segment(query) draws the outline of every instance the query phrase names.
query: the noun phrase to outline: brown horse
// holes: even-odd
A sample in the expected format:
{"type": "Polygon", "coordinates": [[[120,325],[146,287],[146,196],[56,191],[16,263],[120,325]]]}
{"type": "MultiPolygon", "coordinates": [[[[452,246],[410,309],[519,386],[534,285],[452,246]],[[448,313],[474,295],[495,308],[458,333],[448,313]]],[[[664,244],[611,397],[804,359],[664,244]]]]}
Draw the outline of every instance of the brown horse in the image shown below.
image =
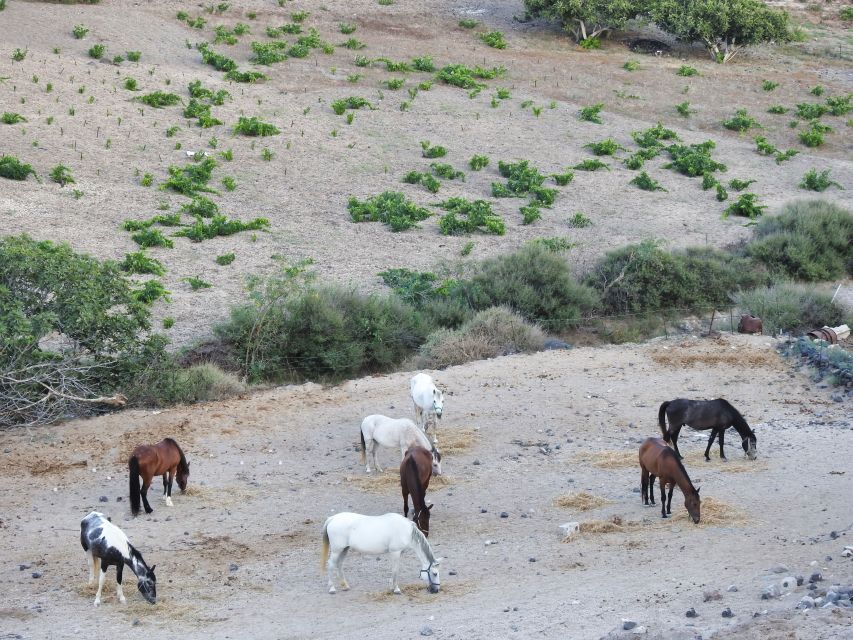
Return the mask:
{"type": "Polygon", "coordinates": [[[408,503],[408,497],[411,492],[414,513],[413,518],[418,528],[425,536],[429,536],[429,529],[430,511],[433,505],[426,506],[425,496],[433,470],[433,457],[431,452],[423,447],[415,446],[407,450],[400,466],[400,476],[402,493],[404,504],[404,516],[408,517],[409,508],[408,503]]]}
{"type": "Polygon", "coordinates": [[[166,438],[154,445],[140,445],[134,449],[128,462],[130,479],[129,484],[131,508],[133,515],[138,515],[140,506],[140,495],[146,514],[153,511],[147,499],[147,492],[154,476],[162,475],[164,488],[164,496],[167,506],[172,506],[171,493],[173,480],[176,479],[182,492],[186,489],[189,472],[189,465],[181,449],[174,439],[166,438]],[[141,474],[143,481],[140,491],[139,479],[141,474]]]}
{"type": "Polygon", "coordinates": [[[700,503],[699,490],[694,487],[678,455],[661,438],[647,438],[639,448],[639,459],[641,470],[641,486],[644,505],[654,504],[654,485],[655,477],[659,477],[661,496],[661,509],[662,517],[666,518],[667,514],[671,514],[671,504],[674,486],[678,485],[685,497],[685,505],[694,523],[698,523],[700,519],[700,503]],[[666,485],[669,485],[668,501],[666,499],[666,485]]]}

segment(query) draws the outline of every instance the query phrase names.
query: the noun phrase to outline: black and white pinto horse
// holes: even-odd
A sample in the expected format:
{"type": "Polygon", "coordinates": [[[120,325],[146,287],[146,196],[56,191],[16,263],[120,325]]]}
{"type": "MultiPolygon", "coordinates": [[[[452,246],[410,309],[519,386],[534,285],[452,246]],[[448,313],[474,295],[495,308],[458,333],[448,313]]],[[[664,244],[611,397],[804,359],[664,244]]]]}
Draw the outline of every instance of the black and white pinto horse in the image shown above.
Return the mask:
{"type": "Polygon", "coordinates": [[[730,427],[734,427],[742,441],[742,447],[749,459],[754,460],[757,456],[757,437],[743,417],[729,402],[723,399],[707,400],[692,400],[680,398],[672,401],[663,402],[659,409],[659,425],[666,443],[671,444],[677,454],[681,457],[677,444],[678,437],[682,426],[686,425],[698,430],[712,430],[705,451],[705,459],[710,461],[709,452],[716,436],[719,440],[720,458],[726,459],[724,452],[724,432],[730,427]],[[667,429],[666,420],[670,425],[667,429]]]}
{"type": "Polygon", "coordinates": [[[111,523],[102,513],[92,511],[81,522],[81,544],[88,557],[90,568],[89,585],[94,583],[95,573],[99,573],[98,589],[94,602],[95,607],[100,605],[102,589],[109,566],[116,565],[117,594],[121,604],[126,602],[122,587],[122,574],[125,564],[131,569],[138,579],[138,589],[149,603],[154,604],[156,600],[156,578],[154,572],[155,566],[148,567],[139,551],[131,545],[123,531],[111,523]]]}

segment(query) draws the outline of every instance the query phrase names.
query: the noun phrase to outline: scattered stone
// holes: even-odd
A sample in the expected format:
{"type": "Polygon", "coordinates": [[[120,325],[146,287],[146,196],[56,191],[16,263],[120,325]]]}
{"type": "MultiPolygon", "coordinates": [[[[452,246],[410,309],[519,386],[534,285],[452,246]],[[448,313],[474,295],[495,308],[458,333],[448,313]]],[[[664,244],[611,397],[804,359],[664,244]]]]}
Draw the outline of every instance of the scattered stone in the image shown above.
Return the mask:
{"type": "Polygon", "coordinates": [[[826,595],[826,601],[830,603],[834,603],[839,601],[840,600],[840,596],[837,592],[833,591],[828,591],[826,595]]]}
{"type": "Polygon", "coordinates": [[[822,575],[820,572],[813,572],[809,579],[810,584],[811,583],[815,583],[823,580],[822,575]]]}
{"type": "Polygon", "coordinates": [[[504,511],[500,513],[500,518],[509,518],[509,513],[504,511]]]}
{"type": "Polygon", "coordinates": [[[720,600],[723,598],[719,590],[705,590],[703,593],[703,601],[706,602],[720,600]]]}
{"type": "Polygon", "coordinates": [[[509,607],[505,607],[503,610],[503,612],[508,613],[506,612],[510,612],[510,608],[509,607]]]}
{"type": "Polygon", "coordinates": [[[788,576],[782,580],[781,585],[782,589],[790,590],[795,588],[798,586],[796,577],[792,576],[788,576]]]}
{"type": "Polygon", "coordinates": [[[809,596],[803,596],[797,605],[797,609],[809,609],[814,607],[815,605],[814,599],[809,596]]]}
{"type": "Polygon", "coordinates": [[[11,453],[12,450],[10,448],[6,448],[2,451],[7,454],[10,453],[11,453]]]}
{"type": "Polygon", "coordinates": [[[818,597],[814,599],[814,603],[816,608],[822,606],[826,600],[822,597],[818,597]]]}
{"type": "Polygon", "coordinates": [[[433,631],[430,626],[425,626],[421,628],[420,633],[421,636],[431,636],[433,635],[433,631]]]}
{"type": "Polygon", "coordinates": [[[782,594],[779,588],[776,584],[772,584],[767,586],[762,590],[761,597],[762,600],[766,600],[779,597],[782,594]]]}
{"type": "Polygon", "coordinates": [[[631,630],[637,627],[637,622],[627,619],[623,619],[622,622],[622,626],[623,630],[631,630]]]}
{"type": "Polygon", "coordinates": [[[690,618],[694,618],[698,617],[698,614],[692,606],[686,613],[686,617],[690,618]]]}
{"type": "Polygon", "coordinates": [[[642,490],[638,487],[634,487],[633,492],[636,493],[640,493],[641,491],[642,490]]]}
{"type": "Polygon", "coordinates": [[[483,513],[487,513],[488,511],[487,509],[483,508],[481,508],[480,512],[483,513]]]}
{"type": "Polygon", "coordinates": [[[728,607],[722,611],[721,615],[725,618],[731,618],[735,616],[729,607],[728,607]]]}
{"type": "Polygon", "coordinates": [[[454,570],[451,570],[448,572],[450,576],[456,576],[457,574],[458,573],[454,570]]]}
{"type": "Polygon", "coordinates": [[[123,497],[121,496],[117,496],[116,498],[116,502],[121,502],[123,501],[123,497]]]}
{"type": "Polygon", "coordinates": [[[100,496],[99,501],[99,502],[103,503],[107,503],[109,500],[107,496],[100,496]]]}
{"type": "Polygon", "coordinates": [[[645,626],[641,625],[632,629],[632,633],[637,635],[644,634],[645,634],[647,630],[645,626]]]}
{"type": "Polygon", "coordinates": [[[798,575],[796,576],[797,586],[802,586],[804,582],[804,578],[802,575],[798,575]]]}
{"type": "Polygon", "coordinates": [[[838,532],[834,530],[830,532],[830,538],[834,540],[838,538],[839,536],[838,532]]]}
{"type": "Polygon", "coordinates": [[[728,592],[736,592],[738,591],[738,587],[737,586],[733,584],[734,585],[730,585],[727,589],[728,592]]]}
{"type": "Polygon", "coordinates": [[[31,566],[31,564],[29,563],[25,563],[23,564],[19,564],[19,570],[22,571],[29,569],[31,566]]]}
{"type": "Polygon", "coordinates": [[[475,459],[472,464],[476,466],[479,466],[481,464],[479,460],[477,459],[475,459]]]}
{"type": "Polygon", "coordinates": [[[37,579],[41,578],[43,574],[42,573],[38,571],[35,571],[31,573],[33,579],[37,579]]]}
{"type": "Polygon", "coordinates": [[[772,567],[771,570],[774,573],[780,574],[783,573],[788,573],[789,571],[788,567],[785,567],[787,566],[781,564],[777,564],[772,567]]]}
{"type": "Polygon", "coordinates": [[[841,553],[842,557],[853,557],[853,547],[852,547],[847,546],[841,553]]]}
{"type": "Polygon", "coordinates": [[[134,619],[132,623],[132,626],[139,626],[141,625],[141,621],[138,619],[134,619]]]}
{"type": "Polygon", "coordinates": [[[235,563],[231,563],[229,566],[229,571],[234,572],[238,570],[239,569],[239,565],[235,563]]]}
{"type": "Polygon", "coordinates": [[[574,521],[562,524],[559,528],[563,531],[565,537],[573,536],[579,532],[579,523],[574,521]]]}
{"type": "Polygon", "coordinates": [[[527,560],[531,563],[534,563],[538,560],[534,557],[531,557],[527,560]]]}
{"type": "Polygon", "coordinates": [[[543,346],[544,350],[571,349],[572,345],[563,341],[556,339],[546,339],[543,346]]]}

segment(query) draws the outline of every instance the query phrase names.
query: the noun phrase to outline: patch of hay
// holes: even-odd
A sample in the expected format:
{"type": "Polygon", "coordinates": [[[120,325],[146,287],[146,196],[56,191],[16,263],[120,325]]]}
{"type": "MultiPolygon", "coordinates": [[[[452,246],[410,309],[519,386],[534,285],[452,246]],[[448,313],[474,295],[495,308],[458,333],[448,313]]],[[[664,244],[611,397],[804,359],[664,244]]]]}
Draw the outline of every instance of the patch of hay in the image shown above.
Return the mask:
{"type": "Polygon", "coordinates": [[[726,444],[728,460],[721,460],[718,455],[719,449],[716,441],[712,448],[710,461],[706,461],[704,457],[704,449],[684,454],[684,446],[680,445],[684,458],[683,462],[688,470],[688,474],[701,472],[708,469],[730,473],[741,473],[766,471],[769,467],[768,463],[759,456],[756,460],[750,460],[742,454],[738,438],[736,436],[737,444],[732,443],[735,447],[736,453],[729,452],[729,444],[726,444]]]}
{"type": "Polygon", "coordinates": [[[63,473],[73,468],[80,468],[87,467],[88,463],[86,460],[71,462],[52,462],[48,463],[43,461],[34,462],[30,463],[28,470],[32,475],[44,475],[56,473],[63,473]]]}
{"type": "Polygon", "coordinates": [[[438,444],[437,448],[441,452],[442,456],[459,454],[467,450],[473,446],[479,438],[479,432],[471,428],[459,428],[449,427],[440,431],[438,437],[438,444]]]}
{"type": "Polygon", "coordinates": [[[720,340],[715,343],[697,344],[692,343],[684,346],[652,352],[651,357],[655,362],[668,368],[698,366],[732,366],[746,368],[766,368],[779,369],[785,365],[776,351],[739,346],[735,350],[726,340],[720,340]]]}
{"type": "Polygon", "coordinates": [[[579,532],[575,533],[571,533],[564,537],[562,541],[568,543],[578,539],[584,537],[613,533],[622,533],[637,529],[641,524],[636,521],[624,521],[622,517],[618,515],[614,515],[609,519],[593,519],[579,523],[579,532]]]}
{"type": "Polygon", "coordinates": [[[473,591],[476,585],[475,581],[455,581],[447,583],[443,581],[439,593],[435,594],[429,593],[425,583],[418,582],[400,586],[402,594],[395,594],[389,589],[367,594],[369,599],[376,602],[389,602],[404,598],[417,601],[432,602],[440,598],[459,597],[473,591]]]}
{"type": "MultiPolygon", "coordinates": [[[[745,511],[735,506],[711,497],[702,497],[700,508],[700,521],[697,526],[707,525],[712,526],[724,526],[744,524],[749,520],[745,511]]],[[[665,521],[661,520],[662,524],[671,522],[675,523],[694,524],[682,502],[676,513],[675,496],[673,502],[673,513],[672,518],[665,521]]]]}
{"type": "Polygon", "coordinates": [[[553,500],[554,505],[558,507],[584,512],[609,504],[610,500],[585,492],[578,492],[561,496],[553,500]]]}
{"type": "MultiPolygon", "coordinates": [[[[382,473],[373,473],[369,475],[357,476],[346,476],[344,480],[365,491],[380,493],[385,493],[391,490],[396,490],[399,494],[400,490],[400,476],[396,469],[393,471],[387,470],[382,473]]],[[[437,476],[435,475],[431,477],[427,494],[428,496],[431,489],[451,486],[455,484],[453,478],[446,475],[437,476]]]]}
{"type": "Polygon", "coordinates": [[[205,487],[198,485],[189,484],[183,494],[190,497],[204,497],[209,495],[209,490],[205,487]]]}
{"type": "Polygon", "coordinates": [[[611,469],[639,467],[638,451],[599,451],[595,452],[582,452],[573,457],[572,463],[591,464],[596,467],[603,469],[611,469]]]}
{"type": "Polygon", "coordinates": [[[207,502],[215,503],[219,505],[226,506],[234,504],[238,502],[246,502],[255,498],[257,492],[241,485],[230,485],[222,487],[215,487],[203,486],[195,484],[189,484],[183,493],[173,491],[173,498],[185,496],[192,498],[199,498],[207,502]]]}

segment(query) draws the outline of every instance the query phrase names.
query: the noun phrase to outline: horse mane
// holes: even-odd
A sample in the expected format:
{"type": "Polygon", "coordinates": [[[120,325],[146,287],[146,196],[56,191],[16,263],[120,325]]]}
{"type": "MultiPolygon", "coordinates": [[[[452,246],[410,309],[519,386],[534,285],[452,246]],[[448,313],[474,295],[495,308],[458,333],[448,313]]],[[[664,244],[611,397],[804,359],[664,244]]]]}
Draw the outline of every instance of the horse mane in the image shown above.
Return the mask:
{"type": "Polygon", "coordinates": [[[435,557],[429,544],[426,538],[416,525],[412,521],[412,543],[417,545],[418,547],[430,563],[435,562],[435,557]]]}
{"type": "Polygon", "coordinates": [[[733,414],[733,425],[740,435],[743,437],[749,436],[754,437],[754,433],[746,421],[740,413],[731,403],[724,399],[720,398],[718,400],[723,406],[725,408],[733,414]],[[746,436],[743,435],[745,431],[746,436]]]}
{"type": "Polygon", "coordinates": [[[179,471],[184,472],[188,472],[188,464],[183,451],[176,441],[172,438],[168,437],[163,440],[169,443],[177,449],[179,453],[180,459],[178,467],[179,471]]]}
{"type": "Polygon", "coordinates": [[[684,475],[689,485],[693,488],[694,492],[696,492],[696,489],[692,482],[686,469],[680,457],[672,450],[672,457],[674,458],[677,465],[680,470],[684,475]]]}

